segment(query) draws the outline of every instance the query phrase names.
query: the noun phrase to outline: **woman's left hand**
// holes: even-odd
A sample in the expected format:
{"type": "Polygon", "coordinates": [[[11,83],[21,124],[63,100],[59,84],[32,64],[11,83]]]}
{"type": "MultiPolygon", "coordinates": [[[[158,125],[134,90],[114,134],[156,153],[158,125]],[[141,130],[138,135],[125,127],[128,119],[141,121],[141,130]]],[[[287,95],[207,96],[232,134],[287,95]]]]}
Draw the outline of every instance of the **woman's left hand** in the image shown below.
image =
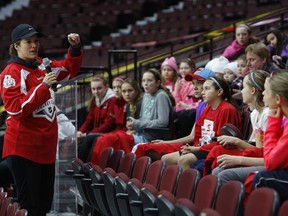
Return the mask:
{"type": "Polygon", "coordinates": [[[279,107],[275,109],[269,109],[269,115],[275,117],[281,117],[282,118],[283,117],[283,113],[280,107],[279,107]]]}
{"type": "Polygon", "coordinates": [[[224,135],[217,137],[217,143],[218,141],[220,145],[221,144],[223,147],[227,148],[226,147],[230,149],[234,147],[233,146],[236,148],[238,147],[237,144],[238,139],[239,138],[230,136],[224,135]]]}
{"type": "Polygon", "coordinates": [[[232,97],[234,99],[242,100],[243,99],[242,96],[241,90],[237,89],[233,89],[232,92],[233,92],[232,97]]]}
{"type": "Polygon", "coordinates": [[[224,154],[225,155],[221,155],[217,157],[217,162],[219,167],[222,168],[226,169],[229,168],[234,167],[240,165],[241,165],[241,161],[242,157],[240,156],[235,156],[224,154]]]}
{"type": "Polygon", "coordinates": [[[132,130],[133,128],[133,124],[135,120],[134,118],[130,117],[129,117],[126,123],[126,126],[128,130],[132,130]]]}
{"type": "Polygon", "coordinates": [[[69,42],[72,46],[79,45],[81,41],[80,38],[79,34],[75,33],[70,33],[67,37],[67,38],[69,42]]]}

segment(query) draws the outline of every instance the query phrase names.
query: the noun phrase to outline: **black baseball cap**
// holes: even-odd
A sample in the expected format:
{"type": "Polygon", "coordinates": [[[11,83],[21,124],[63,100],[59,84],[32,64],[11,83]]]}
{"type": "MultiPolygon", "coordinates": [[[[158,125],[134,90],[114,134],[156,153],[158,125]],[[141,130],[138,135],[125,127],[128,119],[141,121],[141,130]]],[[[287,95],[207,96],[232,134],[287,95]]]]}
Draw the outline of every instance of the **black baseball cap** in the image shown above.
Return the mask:
{"type": "Polygon", "coordinates": [[[13,29],[12,33],[11,34],[11,39],[13,44],[21,39],[26,39],[34,35],[38,35],[39,37],[43,36],[43,34],[39,32],[36,31],[31,25],[27,24],[21,24],[19,25],[13,29]]]}

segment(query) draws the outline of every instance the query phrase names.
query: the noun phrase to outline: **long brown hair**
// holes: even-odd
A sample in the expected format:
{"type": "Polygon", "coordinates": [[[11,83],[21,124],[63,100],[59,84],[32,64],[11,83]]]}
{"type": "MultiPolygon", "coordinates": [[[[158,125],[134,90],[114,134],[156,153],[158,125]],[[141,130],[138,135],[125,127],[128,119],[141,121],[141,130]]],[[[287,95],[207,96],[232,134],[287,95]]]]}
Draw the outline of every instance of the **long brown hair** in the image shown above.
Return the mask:
{"type": "Polygon", "coordinates": [[[159,71],[155,68],[151,68],[147,70],[142,74],[148,73],[152,73],[156,81],[160,81],[159,89],[161,89],[165,91],[169,97],[170,100],[172,104],[172,106],[175,106],[175,100],[170,91],[164,84],[164,81],[159,71]]]}
{"type": "Polygon", "coordinates": [[[206,80],[211,80],[213,81],[213,85],[216,90],[222,88],[223,90],[222,100],[225,100],[231,104],[239,110],[241,110],[240,109],[236,101],[232,98],[231,89],[228,83],[224,78],[217,76],[213,77],[210,77],[206,80]]]}
{"type": "Polygon", "coordinates": [[[272,91],[274,95],[275,95],[279,94],[277,95],[282,96],[288,103],[288,81],[287,83],[288,75],[288,70],[283,70],[283,71],[273,74],[271,77],[267,78],[270,84],[271,91],[272,91]]]}
{"type": "Polygon", "coordinates": [[[129,104],[128,103],[130,114],[131,117],[136,118],[137,112],[137,106],[138,102],[142,99],[142,94],[141,96],[142,92],[141,89],[137,81],[129,78],[128,78],[126,79],[125,79],[123,83],[122,84],[122,85],[126,83],[127,84],[128,84],[136,91],[136,95],[133,101],[129,104]]]}
{"type": "Polygon", "coordinates": [[[123,85],[125,83],[129,84],[136,92],[135,102],[134,100],[133,103],[134,104],[138,103],[137,102],[141,97],[142,91],[137,81],[130,78],[127,78],[127,80],[126,78],[122,84],[123,85]]]}

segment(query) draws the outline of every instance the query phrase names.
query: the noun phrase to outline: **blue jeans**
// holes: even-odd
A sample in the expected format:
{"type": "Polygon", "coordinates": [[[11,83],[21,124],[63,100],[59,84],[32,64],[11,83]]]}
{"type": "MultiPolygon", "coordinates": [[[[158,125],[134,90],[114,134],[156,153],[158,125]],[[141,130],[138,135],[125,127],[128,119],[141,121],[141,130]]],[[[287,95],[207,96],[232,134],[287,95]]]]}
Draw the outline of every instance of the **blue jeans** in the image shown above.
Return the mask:
{"type": "Polygon", "coordinates": [[[134,145],[141,143],[146,143],[150,141],[148,140],[143,136],[139,134],[133,134],[134,140],[134,145]]]}

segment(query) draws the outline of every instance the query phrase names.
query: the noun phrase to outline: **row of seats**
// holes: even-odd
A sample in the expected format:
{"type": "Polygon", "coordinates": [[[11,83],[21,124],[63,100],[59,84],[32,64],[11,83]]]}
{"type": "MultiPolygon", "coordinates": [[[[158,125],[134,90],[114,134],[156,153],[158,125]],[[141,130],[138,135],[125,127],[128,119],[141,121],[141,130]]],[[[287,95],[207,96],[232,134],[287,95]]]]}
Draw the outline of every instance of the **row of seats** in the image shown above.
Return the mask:
{"type": "MultiPolygon", "coordinates": [[[[46,55],[59,55],[65,53],[67,45],[66,35],[70,32],[77,32],[81,34],[83,44],[89,44],[92,50],[88,50],[89,54],[84,60],[84,64],[93,65],[103,64],[105,57],[98,53],[99,49],[103,49],[105,53],[108,49],[117,49],[122,48],[126,49],[137,48],[140,53],[145,52],[159,42],[166,44],[167,40],[174,41],[187,36],[191,33],[206,31],[211,29],[211,22],[215,28],[219,22],[220,27],[231,23],[222,22],[222,14],[241,13],[247,16],[246,9],[255,14],[255,6],[243,8],[246,5],[237,3],[241,1],[215,1],[217,3],[204,4],[199,1],[182,1],[184,4],[183,8],[178,8],[171,12],[164,12],[159,10],[169,6],[167,2],[163,1],[147,1],[143,0],[135,1],[122,1],[116,2],[99,0],[95,1],[90,0],[84,2],[80,0],[66,1],[61,2],[54,0],[45,1],[31,0],[29,6],[25,9],[26,13],[22,13],[23,9],[13,11],[13,17],[0,21],[1,27],[0,32],[2,36],[0,43],[0,47],[2,47],[0,67],[5,65],[4,59],[8,58],[8,54],[7,50],[10,43],[10,33],[13,28],[21,22],[28,23],[43,31],[47,37],[42,38],[41,42],[41,46],[47,52],[46,55]],[[146,25],[137,25],[137,20],[144,19],[146,11],[154,9],[154,13],[158,15],[158,19],[154,22],[150,20],[146,25]],[[131,32],[127,34],[126,31],[120,33],[120,38],[108,35],[122,28],[126,28],[131,23],[131,32]],[[101,40],[103,45],[101,48],[92,46],[91,42],[101,40]],[[155,7],[149,6],[149,4],[155,4],[155,7]],[[113,12],[107,14],[108,10],[113,12]],[[231,7],[226,10],[225,7],[231,7]]],[[[203,37],[193,37],[197,42],[202,41],[203,37]]],[[[277,7],[277,5],[272,5],[269,11],[277,7]]],[[[257,13],[259,13],[261,8],[257,8],[257,13]]],[[[250,0],[250,2],[256,2],[256,0],[250,0]]]]}
{"type": "Polygon", "coordinates": [[[5,189],[1,187],[0,190],[0,215],[3,216],[26,216],[28,215],[28,211],[26,209],[20,208],[20,206],[18,202],[13,202],[13,198],[10,196],[8,196],[8,193],[3,190],[5,189]]]}
{"type": "MultiPolygon", "coordinates": [[[[212,175],[208,175],[201,178],[199,172],[195,169],[191,169],[183,171],[180,166],[176,165],[166,166],[165,162],[159,160],[152,163],[150,157],[144,156],[137,159],[134,153],[130,153],[126,154],[121,150],[114,151],[112,147],[104,150],[98,165],[87,163],[83,163],[80,159],[75,158],[72,163],[74,169],[66,172],[72,174],[80,194],[84,202],[90,208],[92,215],[120,215],[125,216],[140,215],[157,215],[161,216],[178,215],[199,215],[205,212],[208,216],[219,215],[225,216],[236,215],[243,215],[247,216],[258,215],[276,215],[279,208],[279,198],[277,192],[270,188],[255,189],[250,196],[244,210],[244,187],[242,183],[237,181],[231,181],[220,186],[218,178],[212,175]]],[[[284,204],[278,213],[283,212],[282,208],[288,204],[284,204]]]]}

